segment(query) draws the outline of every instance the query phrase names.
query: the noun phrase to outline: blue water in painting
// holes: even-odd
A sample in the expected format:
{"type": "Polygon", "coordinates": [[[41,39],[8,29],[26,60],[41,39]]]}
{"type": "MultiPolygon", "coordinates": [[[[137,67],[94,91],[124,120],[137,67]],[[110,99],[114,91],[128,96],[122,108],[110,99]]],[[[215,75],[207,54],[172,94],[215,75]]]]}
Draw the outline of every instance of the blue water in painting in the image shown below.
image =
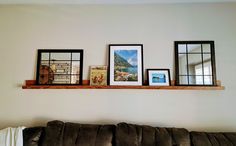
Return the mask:
{"type": "Polygon", "coordinates": [[[152,82],[155,83],[166,83],[166,78],[165,74],[161,74],[153,73],[152,76],[152,82]]]}
{"type": "Polygon", "coordinates": [[[119,70],[122,72],[126,72],[132,74],[137,74],[137,67],[129,67],[127,68],[123,68],[119,70]]]}

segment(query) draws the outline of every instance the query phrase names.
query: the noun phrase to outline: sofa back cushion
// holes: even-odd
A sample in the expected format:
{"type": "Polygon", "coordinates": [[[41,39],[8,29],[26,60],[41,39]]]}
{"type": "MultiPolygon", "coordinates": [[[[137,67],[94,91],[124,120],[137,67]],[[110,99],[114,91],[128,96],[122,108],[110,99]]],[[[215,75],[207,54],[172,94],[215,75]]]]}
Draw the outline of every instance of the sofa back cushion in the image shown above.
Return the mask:
{"type": "Polygon", "coordinates": [[[235,146],[236,144],[236,133],[224,133],[220,132],[216,133],[197,132],[192,132],[190,133],[191,137],[192,146],[235,146]]]}
{"type": "Polygon", "coordinates": [[[116,146],[174,146],[172,145],[181,146],[190,146],[190,138],[189,133],[186,129],[174,128],[157,128],[149,126],[145,126],[129,124],[125,123],[121,123],[117,125],[116,132],[116,138],[115,143],[116,141],[116,146]]]}
{"type": "Polygon", "coordinates": [[[53,121],[48,123],[46,128],[45,129],[45,133],[42,142],[42,146],[112,146],[113,137],[115,129],[115,125],[96,125],[69,123],[64,123],[60,121],[53,121]]]}

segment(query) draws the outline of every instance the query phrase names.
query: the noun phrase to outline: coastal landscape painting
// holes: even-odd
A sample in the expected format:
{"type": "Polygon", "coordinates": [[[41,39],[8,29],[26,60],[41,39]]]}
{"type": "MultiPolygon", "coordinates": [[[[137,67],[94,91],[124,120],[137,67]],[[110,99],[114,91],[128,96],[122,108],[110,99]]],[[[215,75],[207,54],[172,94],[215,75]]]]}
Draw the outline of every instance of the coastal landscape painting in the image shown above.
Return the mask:
{"type": "Polygon", "coordinates": [[[170,70],[168,69],[147,69],[147,73],[148,85],[151,86],[169,86],[171,85],[170,74],[170,70]]]}
{"type": "Polygon", "coordinates": [[[142,45],[110,45],[110,84],[119,85],[142,85],[142,45]]]}
{"type": "Polygon", "coordinates": [[[115,76],[114,80],[117,81],[136,81],[138,80],[137,69],[137,50],[115,50],[114,55],[115,58],[114,63],[114,74],[115,76]]]}
{"type": "Polygon", "coordinates": [[[155,83],[166,83],[166,75],[162,73],[153,73],[152,76],[152,82],[155,83]]]}

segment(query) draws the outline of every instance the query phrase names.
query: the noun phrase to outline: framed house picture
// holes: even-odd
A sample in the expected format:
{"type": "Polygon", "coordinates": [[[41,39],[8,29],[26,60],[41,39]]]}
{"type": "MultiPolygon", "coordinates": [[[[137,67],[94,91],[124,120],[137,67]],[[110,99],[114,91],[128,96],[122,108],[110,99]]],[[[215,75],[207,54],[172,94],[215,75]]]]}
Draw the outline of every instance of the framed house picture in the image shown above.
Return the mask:
{"type": "Polygon", "coordinates": [[[109,47],[109,85],[142,85],[143,83],[143,45],[141,44],[110,44],[109,47]]]}
{"type": "Polygon", "coordinates": [[[83,65],[83,50],[81,49],[72,50],[64,49],[39,49],[38,51],[37,72],[36,77],[36,81],[38,85],[82,85],[83,65]]]}
{"type": "Polygon", "coordinates": [[[91,66],[90,69],[90,85],[93,86],[102,86],[107,85],[107,66],[91,66]]]}
{"type": "Polygon", "coordinates": [[[148,85],[151,86],[170,86],[171,84],[170,73],[169,69],[147,69],[147,75],[148,85]]]}

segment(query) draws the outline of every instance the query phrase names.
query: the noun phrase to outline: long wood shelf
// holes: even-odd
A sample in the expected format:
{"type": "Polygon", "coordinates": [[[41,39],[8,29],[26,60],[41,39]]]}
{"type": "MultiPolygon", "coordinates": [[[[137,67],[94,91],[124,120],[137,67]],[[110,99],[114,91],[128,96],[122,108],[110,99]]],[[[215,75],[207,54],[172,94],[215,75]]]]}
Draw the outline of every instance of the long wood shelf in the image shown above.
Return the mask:
{"type": "MultiPolygon", "coordinates": [[[[90,86],[89,84],[89,80],[85,80],[83,81],[83,85],[36,85],[36,81],[34,80],[26,80],[25,85],[22,86],[22,89],[150,89],[169,90],[223,90],[226,88],[223,86],[221,86],[220,81],[217,81],[217,86],[173,86],[175,85],[169,86],[150,86],[146,85],[140,86],[113,86],[115,85],[109,86],[111,85],[105,86],[90,86]]],[[[173,85],[173,82],[172,83],[173,85]]]]}

